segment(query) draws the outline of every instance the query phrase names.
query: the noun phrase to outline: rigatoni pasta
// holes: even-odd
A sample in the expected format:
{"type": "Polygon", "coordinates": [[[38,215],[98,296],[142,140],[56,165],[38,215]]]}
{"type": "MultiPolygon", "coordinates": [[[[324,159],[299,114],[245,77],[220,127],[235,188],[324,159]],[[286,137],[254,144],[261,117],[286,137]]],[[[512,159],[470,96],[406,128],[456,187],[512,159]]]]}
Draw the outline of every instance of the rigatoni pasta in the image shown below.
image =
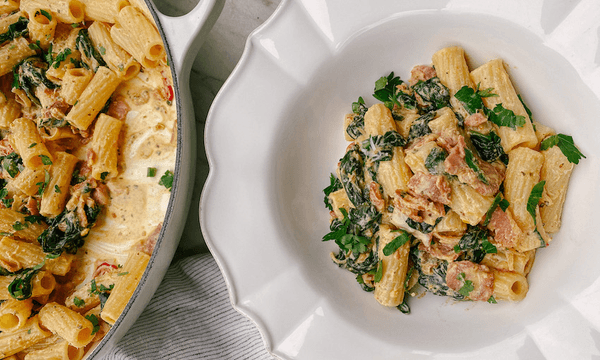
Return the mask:
{"type": "Polygon", "coordinates": [[[409,312],[407,298],[423,290],[460,301],[522,301],[531,287],[526,277],[532,269],[537,249],[550,245],[551,234],[558,231],[569,179],[574,167],[583,156],[570,137],[538,123],[534,131],[530,115],[510,79],[501,59],[493,60],[473,70],[469,69],[463,48],[454,46],[439,50],[433,56],[433,65],[418,65],[412,69],[410,78],[406,83],[393,73],[376,80],[373,97],[381,102],[368,106],[363,96],[352,104],[352,113],[344,116],[344,138],[350,142],[325,191],[325,202],[330,214],[330,232],[323,237],[324,241],[334,240],[340,251],[330,255],[336,264],[354,273],[363,290],[372,291],[379,304],[409,312]]]}
{"type": "Polygon", "coordinates": [[[132,5],[126,0],[28,0],[14,1],[0,2],[0,157],[0,358],[29,359],[80,359],[101,340],[121,314],[145,271],[160,232],[169,201],[177,150],[177,108],[174,97],[173,81],[161,37],[143,2],[132,5]]]}

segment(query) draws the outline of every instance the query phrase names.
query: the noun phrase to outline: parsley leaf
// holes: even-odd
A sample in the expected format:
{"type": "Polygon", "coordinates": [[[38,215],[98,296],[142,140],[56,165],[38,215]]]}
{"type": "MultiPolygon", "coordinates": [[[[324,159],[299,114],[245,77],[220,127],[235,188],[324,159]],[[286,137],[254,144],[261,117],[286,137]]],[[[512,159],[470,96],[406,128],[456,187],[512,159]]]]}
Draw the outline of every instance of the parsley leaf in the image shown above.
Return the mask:
{"type": "Polygon", "coordinates": [[[85,301],[77,297],[74,297],[73,302],[75,306],[80,307],[80,308],[85,306],[85,301]]]}
{"type": "Polygon", "coordinates": [[[52,162],[50,158],[46,155],[37,155],[39,156],[41,160],[43,165],[52,165],[52,162]]]}
{"type": "Polygon", "coordinates": [[[486,301],[489,303],[493,304],[497,304],[497,302],[494,297],[493,295],[486,301]]]}
{"type": "Polygon", "coordinates": [[[95,314],[89,314],[91,315],[86,315],[85,318],[91,322],[93,326],[92,335],[97,333],[98,332],[100,328],[99,324],[99,320],[95,314]]]}
{"type": "Polygon", "coordinates": [[[373,97],[384,103],[384,105],[390,109],[393,109],[394,105],[400,107],[404,106],[405,108],[412,109],[416,108],[416,100],[412,97],[401,90],[397,88],[404,83],[399,77],[395,76],[393,71],[386,77],[382,77],[375,82],[373,97]],[[402,102],[399,101],[399,97],[400,99],[402,102]]]}
{"type": "Polygon", "coordinates": [[[578,164],[581,158],[586,158],[579,150],[575,145],[572,137],[567,135],[561,134],[550,136],[543,140],[540,145],[540,150],[543,151],[556,145],[562,152],[567,158],[570,163],[578,164]]]}
{"type": "Polygon", "coordinates": [[[468,297],[469,293],[474,290],[473,282],[471,280],[467,280],[465,277],[465,272],[461,273],[457,276],[457,279],[463,281],[464,283],[462,287],[458,290],[459,293],[465,297],[468,297]]]}
{"type": "Polygon", "coordinates": [[[383,254],[386,256],[393,254],[396,250],[402,246],[410,240],[410,234],[404,230],[398,230],[400,233],[400,235],[396,237],[391,241],[384,246],[383,250],[383,254]]]}
{"type": "Polygon", "coordinates": [[[526,122],[525,117],[520,115],[516,115],[512,110],[506,109],[500,103],[495,106],[493,110],[488,112],[488,116],[489,120],[499,126],[503,126],[512,128],[513,130],[517,127],[523,127],[526,122]]]}
{"type": "Polygon", "coordinates": [[[159,185],[161,185],[168,189],[170,191],[171,191],[173,183],[173,179],[174,175],[170,170],[167,170],[162,176],[159,182],[159,185]]]}
{"type": "Polygon", "coordinates": [[[537,224],[536,219],[536,208],[538,205],[541,198],[546,181],[544,180],[536,184],[532,189],[528,199],[526,208],[529,213],[532,217],[535,225],[537,224]]]}
{"type": "Polygon", "coordinates": [[[36,186],[38,186],[38,195],[42,195],[44,192],[50,180],[50,176],[49,172],[45,169],[44,168],[45,176],[44,180],[45,181],[36,183],[36,186]]]}
{"type": "Polygon", "coordinates": [[[467,86],[464,86],[453,96],[460,101],[465,109],[469,114],[473,114],[477,112],[477,110],[485,108],[482,99],[482,98],[487,97],[494,97],[499,95],[492,93],[493,88],[483,89],[485,90],[479,90],[479,83],[476,90],[467,86]]]}
{"type": "Polygon", "coordinates": [[[157,169],[153,167],[148,167],[147,170],[147,177],[155,177],[156,175],[156,173],[157,169]]]}
{"type": "MultiPolygon", "coordinates": [[[[337,227],[333,228],[331,232],[327,234],[323,237],[322,241],[334,240],[341,250],[346,251],[350,251],[354,254],[358,255],[367,251],[368,247],[371,243],[370,239],[361,235],[357,235],[351,232],[352,226],[351,228],[352,223],[346,210],[340,207],[340,210],[345,218],[340,222],[338,221],[337,227]]],[[[352,209],[356,212],[358,210],[352,209]]]]}
{"type": "Polygon", "coordinates": [[[483,241],[481,245],[485,253],[497,253],[498,251],[495,245],[490,242],[490,241],[486,239],[486,240],[483,241]]]}

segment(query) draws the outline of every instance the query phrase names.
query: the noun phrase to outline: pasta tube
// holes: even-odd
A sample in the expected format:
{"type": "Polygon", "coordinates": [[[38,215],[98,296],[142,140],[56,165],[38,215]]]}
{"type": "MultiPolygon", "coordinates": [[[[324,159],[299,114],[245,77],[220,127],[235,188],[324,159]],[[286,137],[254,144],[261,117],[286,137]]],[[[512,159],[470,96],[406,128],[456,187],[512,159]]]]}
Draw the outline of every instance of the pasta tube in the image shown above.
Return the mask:
{"type": "Polygon", "coordinates": [[[95,155],[92,159],[91,163],[92,169],[92,177],[98,180],[107,180],[116,177],[118,173],[117,165],[118,155],[118,142],[121,129],[123,123],[118,119],[104,114],[100,114],[96,123],[92,141],[92,150],[95,155]]]}
{"type": "Polygon", "coordinates": [[[50,165],[53,159],[52,156],[43,142],[41,137],[38,132],[35,123],[31,120],[24,118],[20,118],[13,121],[10,126],[11,138],[15,146],[16,151],[21,157],[25,166],[32,169],[36,169],[46,165],[50,165]]]}
{"type": "Polygon", "coordinates": [[[436,52],[432,57],[432,61],[437,75],[440,80],[450,91],[450,102],[455,111],[465,118],[470,115],[464,108],[461,102],[453,96],[464,86],[475,89],[475,85],[471,79],[469,69],[465,57],[465,52],[461,47],[455,46],[444,48],[436,52]]]}
{"type": "Polygon", "coordinates": [[[27,320],[25,326],[13,332],[4,332],[0,333],[0,357],[3,358],[15,354],[48,337],[51,336],[51,333],[41,328],[39,322],[39,317],[36,315],[27,320]]]}
{"type": "Polygon", "coordinates": [[[74,126],[81,130],[86,130],[106,103],[121,81],[119,77],[111,70],[105,67],[99,67],[96,73],[81,95],[79,99],[66,116],[66,119],[74,126]]]}
{"type": "Polygon", "coordinates": [[[0,305],[0,332],[12,332],[25,326],[32,310],[33,304],[31,299],[20,301],[21,300],[10,299],[1,304],[0,305]]]}
{"type": "Polygon", "coordinates": [[[513,128],[509,126],[499,126],[499,134],[504,151],[507,152],[519,145],[533,148],[538,145],[538,140],[529,117],[515,90],[507,72],[504,67],[504,63],[500,58],[489,62],[479,67],[470,73],[474,83],[478,83],[482,89],[492,88],[494,93],[498,95],[494,97],[486,97],[482,99],[487,108],[494,109],[497,105],[502,104],[503,108],[512,111],[517,116],[522,116],[524,119],[524,125],[513,128]]]}
{"type": "Polygon", "coordinates": [[[43,193],[40,208],[40,214],[46,217],[53,217],[58,215],[64,210],[66,198],[68,194],[69,187],[72,175],[76,164],[79,160],[76,156],[63,152],[56,152],[54,155],[54,161],[50,169],[50,180],[43,193]]]}
{"type": "Polygon", "coordinates": [[[129,301],[143,274],[150,259],[150,256],[140,251],[135,252],[131,252],[126,260],[122,271],[123,275],[119,276],[111,293],[103,308],[101,315],[103,320],[112,325],[118,318],[129,301]]]}
{"type": "Polygon", "coordinates": [[[410,250],[410,237],[405,231],[399,232],[395,231],[387,225],[380,225],[379,236],[379,248],[378,253],[381,260],[380,266],[382,267],[382,276],[380,281],[375,283],[374,298],[381,304],[385,306],[398,306],[403,302],[405,291],[405,283],[408,266],[408,258],[410,250]],[[384,255],[384,247],[391,242],[402,233],[409,239],[390,255],[384,255]]]}
{"type": "Polygon", "coordinates": [[[542,152],[544,159],[540,176],[541,180],[546,181],[539,208],[542,222],[545,230],[550,233],[557,232],[560,228],[563,208],[566,197],[567,189],[571,174],[574,169],[575,164],[569,162],[558,146],[554,146],[542,152]]]}
{"type": "Polygon", "coordinates": [[[492,269],[494,276],[494,286],[493,295],[496,300],[519,301],[525,298],[529,288],[527,280],[524,276],[518,273],[510,271],[500,271],[492,269]]]}
{"type": "Polygon", "coordinates": [[[132,6],[125,6],[120,11],[117,17],[117,23],[111,29],[111,35],[114,41],[133,56],[142,66],[150,68],[154,67],[159,63],[157,62],[165,56],[165,50],[159,33],[152,23],[136,8],[132,6]]]}
{"type": "Polygon", "coordinates": [[[93,327],[92,323],[80,314],[62,305],[52,302],[44,306],[39,313],[40,321],[44,327],[48,328],[52,333],[56,334],[65,340],[71,345],[78,348],[83,347],[89,343],[93,338],[93,327]]]}
{"type": "Polygon", "coordinates": [[[21,0],[20,7],[22,10],[28,13],[30,17],[39,9],[49,9],[61,22],[70,24],[74,23],[78,23],[84,20],[84,6],[79,0],[54,0],[50,1],[46,0],[21,0]]]}

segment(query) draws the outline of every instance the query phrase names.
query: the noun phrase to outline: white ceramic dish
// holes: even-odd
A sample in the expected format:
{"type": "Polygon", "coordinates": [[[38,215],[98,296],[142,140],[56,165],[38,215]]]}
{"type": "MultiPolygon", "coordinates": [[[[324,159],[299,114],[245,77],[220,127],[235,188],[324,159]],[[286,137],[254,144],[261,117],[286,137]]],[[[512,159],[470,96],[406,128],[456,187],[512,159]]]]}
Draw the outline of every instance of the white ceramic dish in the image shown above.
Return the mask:
{"type": "Polygon", "coordinates": [[[178,125],[178,145],[172,193],[161,231],[149,263],[140,283],[120,317],[98,345],[87,355],[87,359],[101,359],[118,341],[134,323],[148,303],[161,282],[173,257],[183,230],[191,200],[189,196],[193,188],[196,153],[195,120],[189,85],[190,70],[195,57],[200,47],[219,15],[224,4],[224,0],[200,0],[193,10],[181,17],[171,17],[159,13],[150,1],[146,1],[153,15],[163,38],[172,70],[177,109],[178,125]]]}
{"type": "Polygon", "coordinates": [[[436,1],[386,0],[284,0],[271,19],[249,37],[242,59],[214,102],[207,120],[205,140],[211,168],[200,205],[203,233],[225,276],[235,308],[256,322],[271,353],[285,359],[395,359],[399,358],[536,359],[590,358],[600,352],[600,264],[597,260],[600,244],[595,237],[600,231],[595,208],[599,201],[600,151],[598,114],[600,110],[600,3],[594,0],[564,1],[501,1],[453,0],[436,1]],[[393,71],[406,80],[413,65],[430,63],[432,54],[445,45],[463,45],[473,65],[501,56],[511,67],[511,76],[538,120],[572,136],[587,158],[578,165],[571,180],[562,227],[551,246],[538,252],[526,300],[515,304],[456,303],[431,295],[411,301],[411,316],[378,305],[371,294],[362,291],[349,272],[337,268],[328,257],[336,244],[320,242],[328,227],[322,192],[345,147],[341,119],[360,95],[371,105],[374,80],[393,71]]]}

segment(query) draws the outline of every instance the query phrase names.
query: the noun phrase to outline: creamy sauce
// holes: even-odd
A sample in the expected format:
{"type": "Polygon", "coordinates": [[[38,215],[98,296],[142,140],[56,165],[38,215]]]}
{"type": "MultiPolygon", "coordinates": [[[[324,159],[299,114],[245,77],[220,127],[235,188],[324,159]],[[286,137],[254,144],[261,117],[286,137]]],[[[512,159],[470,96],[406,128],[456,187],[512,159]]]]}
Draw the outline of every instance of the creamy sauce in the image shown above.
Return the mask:
{"type": "MultiPolygon", "coordinates": [[[[80,276],[84,275],[86,280],[91,279],[97,259],[115,264],[123,264],[129,250],[144,240],[163,222],[170,197],[171,192],[159,183],[161,177],[167,170],[174,171],[177,143],[177,117],[175,99],[169,104],[158,96],[158,91],[163,85],[162,71],[167,74],[168,67],[147,70],[136,77],[120,85],[114,96],[122,95],[130,108],[125,118],[121,136],[123,142],[120,147],[119,168],[119,176],[107,182],[111,198],[110,203],[103,211],[98,221],[85,239],[85,244],[78,252],[80,276]],[[155,177],[148,177],[148,168],[156,168],[155,177]],[[145,92],[146,97],[140,100],[138,93],[145,92]]],[[[78,151],[78,156],[84,160],[90,144],[78,151]]]]}

